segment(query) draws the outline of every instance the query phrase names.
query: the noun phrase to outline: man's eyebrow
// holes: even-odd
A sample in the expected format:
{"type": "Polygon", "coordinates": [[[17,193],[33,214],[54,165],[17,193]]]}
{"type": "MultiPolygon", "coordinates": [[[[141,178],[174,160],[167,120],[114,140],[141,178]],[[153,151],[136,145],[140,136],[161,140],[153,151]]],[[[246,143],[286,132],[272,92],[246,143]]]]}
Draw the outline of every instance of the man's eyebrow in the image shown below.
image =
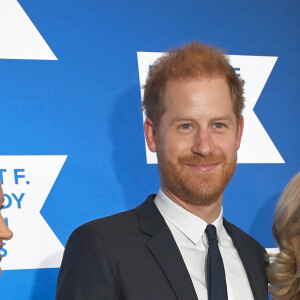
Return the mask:
{"type": "MultiPolygon", "coordinates": [[[[181,115],[183,116],[178,115],[180,116],[177,116],[173,119],[172,119],[170,123],[173,124],[179,122],[185,121],[192,122],[196,122],[200,121],[198,119],[194,117],[187,116],[181,115]]],[[[231,121],[232,117],[233,116],[227,115],[221,115],[219,116],[214,117],[209,121],[213,122],[220,121],[231,121]]]]}
{"type": "Polygon", "coordinates": [[[228,115],[224,115],[224,116],[215,117],[211,120],[214,121],[224,121],[222,120],[228,121],[232,120],[232,116],[228,115]]]}
{"type": "Polygon", "coordinates": [[[186,121],[191,122],[189,121],[196,122],[197,120],[197,119],[192,117],[184,116],[176,116],[175,118],[171,120],[171,124],[173,124],[179,122],[186,121]]]}

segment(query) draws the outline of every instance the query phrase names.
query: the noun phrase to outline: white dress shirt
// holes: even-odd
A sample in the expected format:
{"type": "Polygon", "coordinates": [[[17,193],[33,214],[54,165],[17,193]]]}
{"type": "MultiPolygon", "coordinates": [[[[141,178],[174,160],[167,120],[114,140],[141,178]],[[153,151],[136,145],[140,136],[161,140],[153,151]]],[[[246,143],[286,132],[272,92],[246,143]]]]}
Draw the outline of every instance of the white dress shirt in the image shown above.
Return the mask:
{"type": "MultiPolygon", "coordinates": [[[[207,224],[204,220],[191,213],[175,203],[164,194],[160,189],[154,200],[155,204],[165,220],[173,236],[180,251],[192,281],[197,295],[198,299],[203,300],[207,300],[206,273],[206,259],[208,248],[208,243],[205,231],[207,224]]],[[[223,261],[226,275],[226,280],[228,296],[228,300],[254,300],[253,296],[244,267],[236,249],[234,246],[231,238],[226,231],[223,225],[223,208],[218,218],[212,224],[216,227],[219,246],[223,261]]]]}

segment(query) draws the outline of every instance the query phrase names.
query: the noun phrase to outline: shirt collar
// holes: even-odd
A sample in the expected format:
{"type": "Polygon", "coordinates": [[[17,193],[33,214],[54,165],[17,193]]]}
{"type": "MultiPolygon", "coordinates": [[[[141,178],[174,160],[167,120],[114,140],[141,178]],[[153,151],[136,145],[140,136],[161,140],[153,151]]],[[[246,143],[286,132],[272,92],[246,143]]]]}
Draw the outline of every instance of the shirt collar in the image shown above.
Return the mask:
{"type": "MultiPolygon", "coordinates": [[[[207,244],[207,240],[205,232],[206,226],[209,224],[199,217],[191,213],[174,202],[168,197],[164,193],[161,188],[154,200],[154,201],[162,216],[170,222],[190,240],[196,245],[198,244],[202,237],[204,237],[203,241],[207,244]]],[[[222,243],[222,238],[224,230],[223,223],[223,209],[221,206],[221,211],[218,217],[212,224],[216,227],[217,233],[218,238],[220,243],[222,243]]]]}

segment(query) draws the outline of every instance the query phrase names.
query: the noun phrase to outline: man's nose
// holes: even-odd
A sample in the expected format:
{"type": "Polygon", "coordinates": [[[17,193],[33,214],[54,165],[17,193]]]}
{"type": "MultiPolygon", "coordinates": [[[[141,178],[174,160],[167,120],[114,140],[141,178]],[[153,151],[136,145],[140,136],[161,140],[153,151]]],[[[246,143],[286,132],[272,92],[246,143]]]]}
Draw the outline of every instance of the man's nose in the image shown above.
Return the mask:
{"type": "Polygon", "coordinates": [[[204,157],[209,155],[210,154],[214,151],[214,147],[211,135],[208,129],[199,129],[197,132],[197,133],[194,138],[194,143],[192,148],[192,152],[193,152],[200,155],[204,157]]]}
{"type": "Polygon", "coordinates": [[[11,230],[9,229],[1,215],[0,216],[0,239],[6,240],[10,240],[13,236],[13,234],[11,230]]]}

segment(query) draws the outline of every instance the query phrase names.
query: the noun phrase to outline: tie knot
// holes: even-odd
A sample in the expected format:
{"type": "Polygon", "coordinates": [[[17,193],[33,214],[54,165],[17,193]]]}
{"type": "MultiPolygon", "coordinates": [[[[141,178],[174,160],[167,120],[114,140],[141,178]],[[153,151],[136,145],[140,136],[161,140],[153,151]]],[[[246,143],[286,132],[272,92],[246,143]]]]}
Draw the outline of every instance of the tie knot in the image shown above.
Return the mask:
{"type": "Polygon", "coordinates": [[[205,230],[207,237],[209,241],[216,240],[217,236],[216,235],[216,227],[214,225],[211,224],[207,225],[207,226],[205,230]]]}

